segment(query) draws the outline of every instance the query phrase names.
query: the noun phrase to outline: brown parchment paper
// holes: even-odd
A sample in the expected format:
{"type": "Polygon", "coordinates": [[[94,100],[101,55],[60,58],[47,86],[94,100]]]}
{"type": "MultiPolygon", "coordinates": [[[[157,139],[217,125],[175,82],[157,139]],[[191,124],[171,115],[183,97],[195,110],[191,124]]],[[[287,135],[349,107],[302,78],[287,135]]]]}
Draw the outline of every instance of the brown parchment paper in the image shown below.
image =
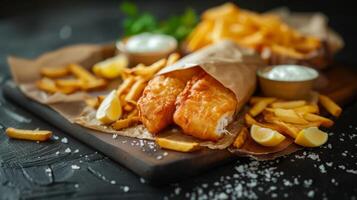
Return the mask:
{"type": "MultiPolygon", "coordinates": [[[[229,41],[223,41],[200,50],[183,58],[173,65],[165,68],[158,73],[157,75],[179,70],[183,70],[194,67],[200,67],[225,86],[233,91],[238,101],[237,111],[240,111],[242,107],[253,93],[256,85],[256,71],[259,67],[263,67],[264,64],[260,57],[252,51],[241,48],[233,42],[229,41]]],[[[157,137],[167,137],[174,138],[178,140],[193,141],[197,142],[204,146],[214,149],[224,149],[231,145],[240,129],[243,125],[243,116],[244,110],[237,115],[236,120],[227,127],[227,131],[222,139],[216,142],[198,140],[192,137],[185,135],[176,127],[172,127],[157,135],[157,137]]],[[[95,118],[95,110],[88,107],[84,111],[81,116],[75,119],[75,122],[89,128],[113,134],[117,134],[145,139],[154,139],[153,135],[148,132],[142,125],[140,125],[127,129],[121,131],[117,131],[109,127],[102,126],[95,118]]]]}

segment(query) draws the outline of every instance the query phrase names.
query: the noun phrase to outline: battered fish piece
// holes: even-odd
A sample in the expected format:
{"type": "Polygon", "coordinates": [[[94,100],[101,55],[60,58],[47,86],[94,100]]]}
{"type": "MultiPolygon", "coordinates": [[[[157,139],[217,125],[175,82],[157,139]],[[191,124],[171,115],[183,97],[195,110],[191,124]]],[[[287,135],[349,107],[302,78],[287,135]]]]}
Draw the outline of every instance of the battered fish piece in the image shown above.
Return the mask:
{"type": "Polygon", "coordinates": [[[197,68],[191,68],[191,69],[176,71],[154,77],[148,84],[144,90],[142,95],[138,102],[138,106],[139,114],[141,121],[145,126],[149,132],[155,134],[169,125],[173,123],[173,115],[175,111],[175,104],[176,98],[183,90],[188,80],[190,80],[193,75],[202,71],[201,69],[197,68]]]}
{"type": "Polygon", "coordinates": [[[233,120],[233,116],[237,105],[237,101],[233,92],[226,88],[219,82],[206,73],[204,71],[198,75],[194,76],[186,85],[183,91],[179,95],[176,100],[176,110],[174,114],[174,122],[182,128],[184,133],[205,140],[209,140],[216,141],[222,137],[226,126],[233,120]]]}

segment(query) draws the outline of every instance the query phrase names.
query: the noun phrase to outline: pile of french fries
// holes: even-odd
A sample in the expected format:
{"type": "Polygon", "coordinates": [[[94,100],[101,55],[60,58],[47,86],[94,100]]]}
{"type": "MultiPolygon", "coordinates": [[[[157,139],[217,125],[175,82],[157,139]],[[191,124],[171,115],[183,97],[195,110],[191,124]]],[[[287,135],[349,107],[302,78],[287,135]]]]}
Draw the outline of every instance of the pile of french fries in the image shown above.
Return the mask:
{"type": "Polygon", "coordinates": [[[107,81],[92,74],[83,67],[77,64],[71,64],[61,67],[45,67],[40,69],[40,72],[43,78],[37,81],[36,85],[39,89],[48,93],[57,93],[57,92],[66,94],[70,94],[79,91],[89,91],[101,89],[105,88],[107,85],[107,81]]]}
{"type": "Polygon", "coordinates": [[[288,101],[270,97],[251,97],[250,102],[251,108],[245,116],[245,121],[246,127],[243,128],[233,144],[234,147],[239,148],[243,145],[249,133],[248,130],[252,125],[256,125],[278,131],[280,133],[288,137],[295,139],[301,130],[311,127],[331,127],[335,123],[330,119],[320,115],[320,105],[329,113],[336,118],[341,114],[342,110],[339,106],[328,97],[319,93],[317,102],[309,102],[302,100],[288,101]]]}
{"type": "MultiPolygon", "coordinates": [[[[112,126],[116,130],[120,130],[131,126],[140,122],[138,114],[137,102],[141,95],[149,80],[159,71],[163,68],[167,66],[171,65],[177,61],[181,56],[177,53],[173,53],[167,57],[169,58],[164,58],[148,66],[140,64],[133,68],[129,68],[125,69],[122,75],[123,81],[118,87],[116,91],[116,95],[118,96],[122,110],[122,113],[119,117],[119,119],[109,124],[105,124],[112,126]]],[[[99,96],[93,99],[89,99],[86,101],[88,105],[97,109],[106,97],[104,96],[99,96]]]]}
{"type": "Polygon", "coordinates": [[[278,16],[270,14],[260,14],[238,8],[234,3],[227,3],[220,6],[209,9],[203,13],[201,21],[188,37],[186,41],[187,50],[192,52],[205,46],[224,39],[229,39],[234,41],[238,44],[245,47],[253,49],[262,54],[262,57],[269,52],[272,52],[281,55],[285,55],[292,58],[299,59],[305,59],[310,53],[315,51],[321,47],[321,40],[312,36],[306,36],[301,34],[282,21],[278,16]]]}

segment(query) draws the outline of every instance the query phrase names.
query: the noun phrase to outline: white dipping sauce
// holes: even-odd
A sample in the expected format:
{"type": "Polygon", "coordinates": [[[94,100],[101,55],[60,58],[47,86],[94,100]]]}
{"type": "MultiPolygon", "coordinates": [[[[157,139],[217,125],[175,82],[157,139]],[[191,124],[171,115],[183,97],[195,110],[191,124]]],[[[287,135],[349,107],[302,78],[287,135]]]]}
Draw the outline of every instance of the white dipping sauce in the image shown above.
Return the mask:
{"type": "Polygon", "coordinates": [[[130,52],[137,53],[159,52],[171,51],[175,49],[177,46],[177,42],[175,38],[171,36],[162,34],[144,33],[133,36],[131,37],[130,37],[126,43],[126,50],[130,52]]]}
{"type": "Polygon", "coordinates": [[[286,81],[300,81],[311,80],[317,77],[319,73],[315,70],[308,67],[301,66],[297,65],[279,65],[274,67],[269,71],[262,73],[263,77],[273,80],[286,81]]]}

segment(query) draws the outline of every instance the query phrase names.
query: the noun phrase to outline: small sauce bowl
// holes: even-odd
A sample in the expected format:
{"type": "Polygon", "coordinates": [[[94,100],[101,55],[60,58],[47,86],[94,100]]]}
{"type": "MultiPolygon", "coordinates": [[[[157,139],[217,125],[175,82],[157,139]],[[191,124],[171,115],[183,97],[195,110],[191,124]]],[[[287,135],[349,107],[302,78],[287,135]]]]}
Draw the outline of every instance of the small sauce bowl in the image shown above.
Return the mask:
{"type": "Polygon", "coordinates": [[[306,99],[310,96],[315,80],[318,78],[319,74],[316,70],[308,67],[297,65],[292,65],[281,65],[273,66],[262,68],[257,71],[257,75],[259,80],[259,84],[262,91],[265,96],[274,97],[290,100],[302,99],[306,99]],[[302,80],[294,80],[294,77],[288,77],[284,80],[280,79],[275,79],[271,77],[268,77],[267,73],[268,73],[275,67],[291,67],[291,66],[303,69],[304,70],[308,70],[310,74],[310,77],[307,77],[302,80]],[[290,78],[292,80],[287,80],[290,78]]]}
{"type": "MultiPolygon", "coordinates": [[[[141,63],[145,65],[149,65],[161,59],[166,57],[177,49],[177,42],[173,37],[171,42],[169,43],[172,45],[165,45],[165,49],[161,49],[157,50],[154,49],[150,51],[131,51],[131,50],[127,48],[127,43],[129,38],[127,38],[119,41],[115,44],[117,49],[120,53],[124,53],[128,58],[131,66],[134,66],[141,63]]],[[[172,37],[170,36],[165,36],[168,37],[172,37]]]]}

